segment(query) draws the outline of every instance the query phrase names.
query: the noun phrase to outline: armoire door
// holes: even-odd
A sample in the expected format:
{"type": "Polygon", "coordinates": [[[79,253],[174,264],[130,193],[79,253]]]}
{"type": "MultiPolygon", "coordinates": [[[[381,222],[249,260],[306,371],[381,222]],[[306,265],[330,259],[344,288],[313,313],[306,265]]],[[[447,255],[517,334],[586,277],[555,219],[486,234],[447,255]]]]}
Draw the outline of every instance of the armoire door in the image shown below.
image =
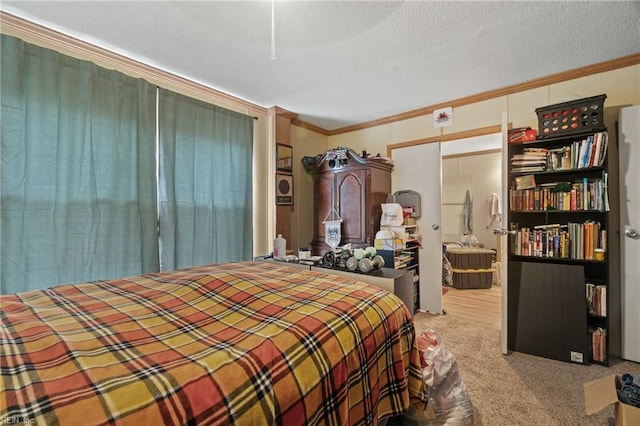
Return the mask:
{"type": "Polygon", "coordinates": [[[342,244],[350,243],[363,244],[367,243],[366,236],[366,192],[367,184],[366,180],[369,172],[364,169],[358,169],[341,172],[336,174],[337,209],[340,215],[343,219],[342,228],[342,244]]]}
{"type": "Polygon", "coordinates": [[[314,198],[315,207],[314,234],[315,238],[312,242],[312,250],[314,255],[320,255],[323,251],[331,248],[325,244],[325,227],[324,223],[325,219],[330,220],[336,219],[335,214],[330,213],[332,208],[337,199],[335,192],[335,173],[330,172],[317,175],[315,179],[314,198]]]}

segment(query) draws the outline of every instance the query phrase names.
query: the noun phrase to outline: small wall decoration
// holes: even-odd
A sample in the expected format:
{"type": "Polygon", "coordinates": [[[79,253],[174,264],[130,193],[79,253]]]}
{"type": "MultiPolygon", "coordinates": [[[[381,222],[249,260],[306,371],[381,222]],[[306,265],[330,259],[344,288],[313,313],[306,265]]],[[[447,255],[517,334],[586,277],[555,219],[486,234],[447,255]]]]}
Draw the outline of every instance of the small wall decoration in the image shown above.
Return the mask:
{"type": "Polygon", "coordinates": [[[451,125],[453,118],[452,107],[447,107],[433,111],[433,118],[434,128],[442,127],[451,125]]]}
{"type": "Polygon", "coordinates": [[[293,205],[293,176],[284,174],[276,174],[276,205],[293,205]]]}
{"type": "Polygon", "coordinates": [[[292,172],[293,157],[292,150],[292,146],[278,143],[276,145],[276,170],[279,171],[292,172]]]}

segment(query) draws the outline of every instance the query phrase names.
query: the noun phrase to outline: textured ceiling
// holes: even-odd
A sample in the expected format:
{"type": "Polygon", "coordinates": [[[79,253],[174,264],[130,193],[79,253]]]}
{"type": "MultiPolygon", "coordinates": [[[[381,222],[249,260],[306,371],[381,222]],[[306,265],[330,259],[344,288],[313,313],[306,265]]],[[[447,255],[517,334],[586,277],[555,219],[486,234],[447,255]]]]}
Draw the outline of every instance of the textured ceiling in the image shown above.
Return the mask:
{"type": "Polygon", "coordinates": [[[325,129],[331,130],[378,119],[636,53],[640,52],[640,1],[616,2],[515,2],[478,1],[474,2],[380,1],[369,2],[275,1],[275,60],[271,58],[271,1],[246,2],[195,1],[81,1],[1,1],[0,8],[4,11],[214,88],[264,107],[278,106],[298,114],[300,119],[325,129]]]}

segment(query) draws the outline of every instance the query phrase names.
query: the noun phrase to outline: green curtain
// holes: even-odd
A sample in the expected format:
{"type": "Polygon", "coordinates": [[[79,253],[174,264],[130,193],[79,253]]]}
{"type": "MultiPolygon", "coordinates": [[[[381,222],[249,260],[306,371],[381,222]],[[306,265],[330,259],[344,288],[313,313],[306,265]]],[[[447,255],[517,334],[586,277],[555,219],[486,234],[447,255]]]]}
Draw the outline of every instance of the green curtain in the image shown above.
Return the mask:
{"type": "Polygon", "coordinates": [[[4,294],[43,288],[53,285],[127,276],[158,270],[157,205],[155,166],[155,118],[156,88],[143,80],[134,78],[27,43],[13,37],[2,35],[1,94],[1,246],[0,292],[4,294]]]}
{"type": "Polygon", "coordinates": [[[159,89],[159,136],[160,144],[159,159],[159,207],[160,264],[161,270],[171,270],[189,266],[252,259],[252,182],[253,118],[190,98],[164,89],[159,89]]]}

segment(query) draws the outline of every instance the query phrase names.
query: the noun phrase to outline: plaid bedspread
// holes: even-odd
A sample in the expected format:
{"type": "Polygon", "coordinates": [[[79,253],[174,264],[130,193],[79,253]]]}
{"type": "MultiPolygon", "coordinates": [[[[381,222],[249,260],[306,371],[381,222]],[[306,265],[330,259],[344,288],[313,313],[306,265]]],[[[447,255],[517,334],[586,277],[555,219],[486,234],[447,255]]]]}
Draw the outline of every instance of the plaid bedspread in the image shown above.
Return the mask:
{"type": "Polygon", "coordinates": [[[382,290],[346,278],[263,262],[245,262],[192,268],[168,273],[150,274],[123,279],[64,286],[1,297],[1,355],[0,423],[26,423],[44,425],[90,425],[231,424],[248,425],[285,424],[374,425],[382,417],[401,413],[411,402],[425,399],[412,319],[399,299],[382,290]]]}

